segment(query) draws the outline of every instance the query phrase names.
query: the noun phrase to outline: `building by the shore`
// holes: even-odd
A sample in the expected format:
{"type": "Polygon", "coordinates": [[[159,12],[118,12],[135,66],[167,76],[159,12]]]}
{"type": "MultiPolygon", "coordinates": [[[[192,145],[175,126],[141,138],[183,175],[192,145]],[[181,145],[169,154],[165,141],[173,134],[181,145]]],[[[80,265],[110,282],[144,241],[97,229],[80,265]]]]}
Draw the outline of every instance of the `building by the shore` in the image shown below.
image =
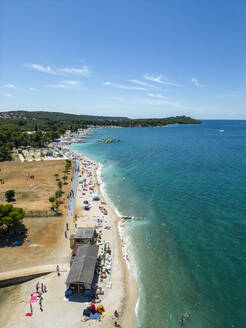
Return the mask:
{"type": "Polygon", "coordinates": [[[97,262],[97,258],[99,247],[96,245],[86,244],[78,246],[78,250],[74,260],[72,263],[66,282],[67,287],[72,289],[75,292],[79,293],[88,292],[90,293],[92,288],[93,288],[93,284],[96,266],[97,262]]]}
{"type": "Polygon", "coordinates": [[[96,234],[95,227],[78,227],[78,228],[75,234],[72,234],[69,239],[70,241],[70,248],[73,249],[76,244],[91,244],[95,243],[96,239],[96,234]]]}

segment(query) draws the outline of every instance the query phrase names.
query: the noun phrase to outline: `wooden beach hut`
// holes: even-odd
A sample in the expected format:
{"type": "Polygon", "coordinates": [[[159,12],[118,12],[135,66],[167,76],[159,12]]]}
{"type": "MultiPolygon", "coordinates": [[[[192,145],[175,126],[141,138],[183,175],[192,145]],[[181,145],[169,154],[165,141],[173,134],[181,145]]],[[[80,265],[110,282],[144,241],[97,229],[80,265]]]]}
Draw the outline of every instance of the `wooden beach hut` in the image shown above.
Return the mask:
{"type": "Polygon", "coordinates": [[[70,248],[73,249],[75,244],[77,243],[82,244],[93,244],[95,241],[96,234],[95,227],[78,227],[78,228],[75,234],[72,234],[69,239],[70,239],[70,248]]]}
{"type": "Polygon", "coordinates": [[[66,282],[67,287],[72,285],[77,287],[77,292],[80,293],[82,287],[86,288],[87,287],[92,288],[92,285],[94,277],[97,259],[98,251],[99,247],[95,245],[88,244],[84,244],[79,246],[77,253],[72,263],[66,282]]]}

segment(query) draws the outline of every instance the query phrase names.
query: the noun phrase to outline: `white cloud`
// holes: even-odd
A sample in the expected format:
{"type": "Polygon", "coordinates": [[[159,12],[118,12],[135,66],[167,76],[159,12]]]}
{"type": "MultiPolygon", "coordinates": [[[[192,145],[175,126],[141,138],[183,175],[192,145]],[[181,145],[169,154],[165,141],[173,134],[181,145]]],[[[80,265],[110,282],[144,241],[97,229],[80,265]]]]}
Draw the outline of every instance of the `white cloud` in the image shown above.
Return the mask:
{"type": "Polygon", "coordinates": [[[62,81],[61,83],[67,85],[73,86],[77,86],[81,84],[81,82],[80,81],[68,80],[64,80],[66,81],[62,81]]]}
{"type": "Polygon", "coordinates": [[[174,86],[178,87],[179,85],[175,83],[169,81],[161,75],[157,76],[153,76],[149,75],[147,73],[144,75],[144,79],[157,83],[163,85],[167,85],[174,86]],[[164,79],[166,80],[163,80],[164,79]]]}
{"type": "Polygon", "coordinates": [[[17,87],[13,84],[6,84],[1,87],[3,88],[9,88],[13,89],[17,87]]]}
{"type": "Polygon", "coordinates": [[[102,83],[105,85],[110,86],[111,86],[115,88],[123,89],[125,90],[129,90],[144,91],[149,90],[148,88],[142,87],[131,86],[123,85],[107,81],[102,83]]]}
{"type": "Polygon", "coordinates": [[[10,97],[8,98],[13,97],[13,95],[9,93],[8,93],[3,96],[8,97],[10,97]]]}
{"type": "Polygon", "coordinates": [[[191,79],[192,81],[195,85],[195,86],[203,88],[204,87],[206,86],[204,84],[200,84],[197,79],[198,78],[194,78],[194,77],[191,79]]]}
{"type": "Polygon", "coordinates": [[[155,94],[149,93],[148,96],[153,98],[162,99],[170,99],[167,97],[159,94],[155,94]]]}
{"type": "Polygon", "coordinates": [[[55,73],[51,67],[49,66],[45,66],[38,64],[29,64],[31,65],[26,65],[29,67],[35,70],[50,74],[55,74],[55,73]]]}
{"type": "Polygon", "coordinates": [[[81,82],[80,81],[66,80],[67,81],[62,81],[56,84],[52,84],[48,85],[48,87],[53,88],[71,89],[75,89],[79,87],[81,84],[81,82]]]}
{"type": "Polygon", "coordinates": [[[90,72],[89,71],[87,66],[83,66],[79,68],[70,67],[60,68],[59,67],[58,71],[62,72],[62,73],[74,75],[88,76],[90,72]]]}
{"type": "Polygon", "coordinates": [[[137,84],[143,86],[150,88],[152,88],[157,89],[158,87],[143,81],[135,79],[131,79],[130,81],[129,79],[129,82],[137,84]]]}
{"type": "Polygon", "coordinates": [[[64,68],[45,66],[38,64],[29,64],[25,66],[41,72],[50,74],[55,75],[72,75],[87,76],[91,73],[86,65],[77,68],[73,67],[64,67],[64,68]]]}
{"type": "Polygon", "coordinates": [[[29,91],[38,91],[38,89],[36,88],[31,87],[30,86],[29,91]]]}

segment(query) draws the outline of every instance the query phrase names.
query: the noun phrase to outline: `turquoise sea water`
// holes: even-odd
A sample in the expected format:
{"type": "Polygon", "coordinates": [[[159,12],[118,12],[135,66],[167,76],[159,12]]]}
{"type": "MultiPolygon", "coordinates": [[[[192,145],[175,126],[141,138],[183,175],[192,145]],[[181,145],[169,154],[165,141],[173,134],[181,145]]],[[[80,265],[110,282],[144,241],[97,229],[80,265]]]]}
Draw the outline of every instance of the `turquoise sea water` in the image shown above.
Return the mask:
{"type": "Polygon", "coordinates": [[[184,327],[197,328],[207,327],[212,328],[246,327],[246,159],[246,121],[204,121],[203,125],[189,125],[152,128],[143,128],[107,130],[99,130],[87,144],[72,144],[72,149],[104,164],[102,174],[107,193],[121,213],[125,215],[143,216],[146,220],[127,224],[136,256],[140,296],[137,317],[137,327],[141,328],[180,327],[179,321],[180,313],[191,312],[191,320],[185,322],[184,327]],[[97,144],[95,140],[106,136],[119,137],[122,142],[111,144],[97,144]]]}

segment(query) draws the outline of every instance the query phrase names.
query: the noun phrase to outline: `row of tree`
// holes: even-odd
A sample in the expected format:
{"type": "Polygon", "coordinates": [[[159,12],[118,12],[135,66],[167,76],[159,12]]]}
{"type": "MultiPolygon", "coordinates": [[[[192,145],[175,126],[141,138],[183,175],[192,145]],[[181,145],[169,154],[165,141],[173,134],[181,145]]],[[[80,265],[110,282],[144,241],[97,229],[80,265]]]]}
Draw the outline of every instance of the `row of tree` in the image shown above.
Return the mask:
{"type": "Polygon", "coordinates": [[[65,183],[66,185],[66,180],[68,179],[68,175],[69,171],[71,168],[72,164],[71,160],[67,159],[66,159],[64,172],[63,170],[64,175],[62,178],[63,182],[60,180],[59,175],[60,174],[56,174],[54,175],[56,178],[58,189],[55,193],[54,196],[49,197],[49,201],[51,204],[51,210],[52,210],[57,213],[58,213],[59,209],[59,207],[62,203],[61,198],[63,194],[63,192],[62,188],[65,183]]]}

